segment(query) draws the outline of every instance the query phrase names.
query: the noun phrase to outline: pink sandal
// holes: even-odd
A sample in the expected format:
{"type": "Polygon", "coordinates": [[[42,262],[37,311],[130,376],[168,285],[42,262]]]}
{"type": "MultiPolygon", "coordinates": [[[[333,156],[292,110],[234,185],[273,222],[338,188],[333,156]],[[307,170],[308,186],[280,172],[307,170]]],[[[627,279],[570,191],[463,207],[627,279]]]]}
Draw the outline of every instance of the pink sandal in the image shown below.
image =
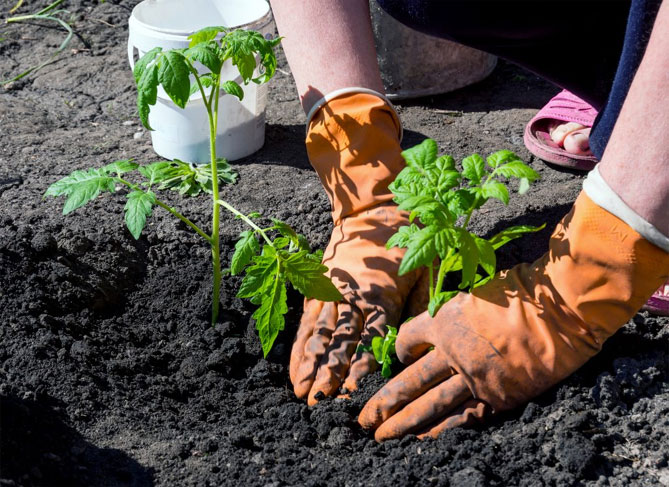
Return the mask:
{"type": "Polygon", "coordinates": [[[669,281],[668,281],[656,291],[642,308],[643,309],[654,315],[669,316],[669,281]]]}
{"type": "Polygon", "coordinates": [[[530,152],[541,159],[560,166],[587,171],[591,170],[598,162],[594,155],[583,155],[571,154],[554,142],[549,133],[549,124],[554,120],[569,122],[575,122],[588,127],[592,126],[597,115],[597,111],[583,100],[565,89],[549,101],[526,126],[524,134],[524,143],[530,152]]]}

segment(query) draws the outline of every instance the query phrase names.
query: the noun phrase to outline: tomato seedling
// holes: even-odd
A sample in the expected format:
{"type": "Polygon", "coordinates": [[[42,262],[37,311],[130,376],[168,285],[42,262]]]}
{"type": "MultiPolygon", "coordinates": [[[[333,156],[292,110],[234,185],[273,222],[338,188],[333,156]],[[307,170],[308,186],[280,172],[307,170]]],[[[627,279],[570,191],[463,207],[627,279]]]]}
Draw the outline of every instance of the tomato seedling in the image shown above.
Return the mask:
{"type": "Polygon", "coordinates": [[[388,331],[384,337],[376,336],[371,340],[371,345],[359,345],[358,350],[373,353],[375,360],[382,366],[381,373],[384,378],[390,378],[392,374],[391,365],[394,363],[396,354],[395,348],[395,344],[397,336],[397,328],[391,326],[387,326],[388,331]]]}
{"type": "Polygon", "coordinates": [[[484,159],[476,153],[462,160],[462,170],[458,170],[454,159],[449,155],[438,156],[438,148],[435,140],[427,139],[402,153],[407,165],[389,187],[399,208],[410,212],[410,225],[401,227],[387,242],[387,247],[407,248],[398,272],[402,275],[424,266],[429,271],[429,300],[428,311],[433,317],[441,306],[461,291],[469,291],[487,282],[494,277],[496,270],[495,250],[524,234],[541,230],[545,225],[538,227],[525,225],[510,227],[488,239],[482,238],[467,229],[473,214],[492,197],[505,203],[509,203],[509,190],[506,182],[511,179],[519,179],[519,194],[525,193],[532,182],[539,178],[539,174],[519,159],[513,152],[506,150],[498,151],[484,159]],[[444,290],[444,282],[447,272],[461,272],[461,282],[456,290],[444,290]],[[421,224],[412,223],[417,219],[421,224]]]}
{"type": "Polygon", "coordinates": [[[278,333],[285,325],[284,315],[287,311],[287,282],[306,297],[326,301],[338,301],[343,297],[326,275],[327,267],[321,264],[321,252],[312,252],[306,239],[284,222],[274,219],[271,226],[262,229],[254,220],[260,217],[259,213],[243,214],[219,196],[220,182],[234,183],[236,176],[225,160],[216,157],[216,139],[220,90],[242,99],[244,95],[243,88],[235,80],[223,80],[220,73],[225,62],[230,62],[236,67],[243,82],[265,83],[275,74],[276,58],[273,49],[281,39],[267,40],[258,32],[242,30],[229,30],[223,27],[209,27],[192,34],[189,48],[164,50],[158,47],[147,52],[136,63],[133,74],[138,87],[137,106],[142,124],[151,131],[148,118],[151,105],[156,103],[158,86],[162,87],[176,105],[184,109],[191,95],[199,91],[207,110],[210,134],[210,164],[201,166],[181,161],[163,161],[141,166],[129,160],[117,161],[103,167],[74,172],[51,185],[44,196],[67,196],[62,213],[67,214],[96,198],[101,192],[115,192],[118,184],[129,190],[125,207],[125,222],[132,236],[138,239],[155,206],[164,209],[187,225],[211,246],[213,277],[211,323],[215,324],[218,317],[222,271],[220,257],[220,208],[226,209],[249,226],[250,230],[242,232],[236,244],[229,271],[234,275],[246,271],[237,297],[247,298],[258,307],[253,314],[265,357],[269,353],[278,333]],[[154,191],[172,190],[192,197],[203,192],[211,195],[213,208],[211,233],[206,232],[177,210],[160,200],[154,191]],[[125,174],[136,171],[145,179],[138,183],[127,180],[125,174]],[[210,71],[199,74],[195,62],[204,66],[210,71]]]}

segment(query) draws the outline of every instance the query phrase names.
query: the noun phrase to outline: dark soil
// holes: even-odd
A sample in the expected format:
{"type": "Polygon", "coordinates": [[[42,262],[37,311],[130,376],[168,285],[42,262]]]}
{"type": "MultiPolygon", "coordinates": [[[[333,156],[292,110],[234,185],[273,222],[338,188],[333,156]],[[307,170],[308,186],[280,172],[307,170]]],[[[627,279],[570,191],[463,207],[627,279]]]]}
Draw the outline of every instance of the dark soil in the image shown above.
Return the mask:
{"type": "MultiPolygon", "coordinates": [[[[134,2],[75,0],[65,3],[78,36],[59,59],[31,77],[0,89],[0,382],[1,416],[0,485],[132,486],[159,485],[500,485],[669,485],[669,320],[639,314],[605,344],[603,351],[570,378],[521,409],[500,417],[481,430],[452,430],[433,442],[408,438],[379,445],[356,425],[356,417],[365,400],[385,382],[378,374],[368,378],[351,401],[327,400],[311,409],[293,396],[287,374],[288,353],[300,312],[300,298],[292,293],[287,327],[267,360],[262,359],[249,304],[234,297],[240,279],[226,277],[222,294],[222,318],[215,330],[208,325],[210,283],[208,250],[187,228],[157,210],[143,237],[136,242],[122,226],[123,197],[106,195],[68,217],[60,215],[61,201],[41,199],[47,185],[71,171],[131,157],[144,164],[155,160],[148,133],[139,126],[135,111],[135,90],[126,57],[127,19],[134,2]]],[[[522,144],[522,126],[558,89],[519,69],[502,62],[489,79],[459,92],[399,105],[407,147],[428,136],[458,159],[476,151],[487,153],[506,147],[515,150],[543,175],[529,194],[506,207],[490,203],[474,224],[485,235],[511,223],[546,223],[550,229],[565,214],[581,188],[582,175],[556,170],[531,157],[522,144]]],[[[287,220],[321,249],[327,243],[330,227],[327,199],[307,161],[303,143],[304,118],[284,58],[270,89],[266,145],[260,152],[233,165],[240,172],[240,183],[224,189],[225,198],[245,211],[255,210],[287,220]]],[[[1,26],[0,78],[5,79],[49,55],[65,36],[62,31],[41,22],[1,26]]],[[[536,258],[546,250],[548,230],[509,245],[499,258],[504,266],[536,258]]],[[[208,199],[183,199],[165,196],[204,226],[211,215],[208,199]]],[[[227,217],[223,221],[224,257],[228,260],[241,224],[227,217]]],[[[3,16],[15,2],[0,0],[3,16]]],[[[22,12],[36,7],[27,1],[22,12]]]]}

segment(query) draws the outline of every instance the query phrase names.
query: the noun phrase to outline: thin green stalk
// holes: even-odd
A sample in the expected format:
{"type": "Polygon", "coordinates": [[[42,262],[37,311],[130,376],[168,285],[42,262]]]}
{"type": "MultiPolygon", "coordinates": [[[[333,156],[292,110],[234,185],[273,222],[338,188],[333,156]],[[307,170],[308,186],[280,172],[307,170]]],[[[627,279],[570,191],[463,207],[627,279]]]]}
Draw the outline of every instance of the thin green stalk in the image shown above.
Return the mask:
{"type": "MultiPolygon", "coordinates": [[[[56,1],[36,13],[19,16],[9,17],[11,18],[6,19],[6,23],[19,22],[25,20],[31,20],[37,16],[41,16],[54,9],[65,0],[56,0],[56,1]]],[[[22,1],[21,1],[9,12],[12,13],[21,5],[22,1]]]]}
{"type": "MultiPolygon", "coordinates": [[[[204,103],[208,113],[211,113],[211,105],[206,96],[203,85],[202,86],[201,81],[199,75],[194,75],[197,84],[199,89],[202,96],[203,102],[204,103]]],[[[193,70],[194,71],[196,71],[193,65],[188,58],[184,57],[184,58],[188,64],[193,70]]],[[[213,88],[212,91],[213,93],[213,88]]]]}
{"type": "MultiPolygon", "coordinates": [[[[176,210],[165,203],[156,198],[156,204],[170,213],[176,217],[190,227],[208,242],[211,242],[211,237],[208,235],[189,219],[176,210]]],[[[129,182],[120,177],[116,177],[118,181],[123,184],[134,190],[144,191],[142,188],[135,184],[129,182]]]]}
{"type": "Polygon", "coordinates": [[[166,210],[190,227],[203,238],[208,242],[211,243],[211,237],[208,235],[195,224],[190,220],[174,209],[156,198],[156,204],[162,208],[166,210]]]}
{"type": "Polygon", "coordinates": [[[267,244],[274,248],[274,246],[272,242],[267,235],[264,230],[257,226],[252,220],[242,213],[237,210],[224,200],[219,199],[217,202],[220,206],[222,206],[242,220],[263,237],[267,244]]]}
{"type": "MultiPolygon", "coordinates": [[[[478,196],[477,196],[474,201],[467,215],[465,220],[461,226],[461,228],[466,229],[468,224],[470,220],[477,202],[478,202],[478,196]]],[[[491,173],[490,173],[485,181],[481,186],[481,187],[486,185],[495,175],[497,171],[497,169],[496,169],[491,173]]]]}
{"type": "Polygon", "coordinates": [[[451,249],[447,255],[440,263],[439,269],[438,271],[437,282],[435,286],[435,293],[441,292],[443,286],[443,282],[446,274],[446,266],[445,268],[446,263],[450,261],[450,258],[456,253],[451,249]]]}
{"type": "MultiPolygon", "coordinates": [[[[21,22],[21,21],[37,19],[49,20],[58,23],[67,31],[67,35],[65,39],[58,48],[51,56],[41,63],[26,70],[10,79],[4,80],[0,80],[0,85],[4,85],[18,80],[28,75],[41,69],[53,61],[68,45],[74,34],[72,27],[67,23],[59,18],[44,14],[52,10],[64,0],[58,0],[37,13],[13,17],[6,19],[6,23],[21,22]]],[[[51,13],[54,15],[65,11],[63,10],[58,10],[51,13]]]]}
{"type": "Polygon", "coordinates": [[[214,86],[212,90],[215,94],[215,100],[213,114],[210,105],[208,109],[210,132],[210,161],[212,173],[212,188],[213,208],[211,241],[212,253],[213,275],[212,326],[214,326],[218,317],[219,307],[221,276],[220,253],[220,238],[219,234],[220,224],[220,208],[218,204],[219,197],[218,174],[216,160],[216,140],[217,132],[219,80],[217,76],[213,76],[214,86]]]}

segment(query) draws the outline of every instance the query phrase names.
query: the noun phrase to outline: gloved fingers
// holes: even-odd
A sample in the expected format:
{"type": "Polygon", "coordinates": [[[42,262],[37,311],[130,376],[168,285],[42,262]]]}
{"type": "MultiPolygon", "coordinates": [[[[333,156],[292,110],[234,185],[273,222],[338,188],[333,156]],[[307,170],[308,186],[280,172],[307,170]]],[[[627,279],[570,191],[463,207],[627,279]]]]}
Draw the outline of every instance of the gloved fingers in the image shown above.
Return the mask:
{"type": "Polygon", "coordinates": [[[323,303],[322,308],[314,324],[313,331],[304,344],[301,362],[295,366],[296,370],[294,378],[292,381],[295,393],[298,398],[305,398],[311,389],[313,383],[322,357],[330,343],[333,334],[335,330],[337,319],[337,304],[331,302],[323,303]]]}
{"type": "Polygon", "coordinates": [[[464,402],[471,398],[471,392],[460,375],[457,374],[429,390],[424,394],[408,404],[381,424],[375,432],[375,438],[378,442],[401,437],[407,434],[424,428],[429,425],[433,424],[458,407],[464,402]]]}
{"type": "MultiPolygon", "coordinates": [[[[356,390],[358,382],[365,376],[375,371],[378,367],[378,363],[372,353],[356,349],[355,355],[351,361],[351,366],[342,387],[348,391],[356,390]]],[[[382,309],[378,309],[367,316],[367,321],[362,331],[359,345],[363,344],[367,345],[371,344],[373,338],[377,336],[384,336],[387,332],[387,325],[395,326],[394,321],[390,322],[388,315],[382,309]]]]}
{"type": "Polygon", "coordinates": [[[312,334],[317,320],[323,308],[324,303],[320,301],[312,299],[304,299],[303,313],[300,322],[292,348],[291,353],[289,371],[290,380],[292,384],[296,384],[297,378],[297,373],[299,368],[302,363],[304,356],[305,344],[312,334]]]}
{"type": "Polygon", "coordinates": [[[373,354],[372,353],[360,350],[361,351],[356,351],[351,361],[351,365],[345,380],[342,386],[347,392],[351,392],[357,390],[359,382],[362,378],[378,369],[378,364],[373,354]]]}
{"type": "Polygon", "coordinates": [[[420,396],[436,384],[441,382],[453,375],[453,371],[448,365],[444,357],[436,351],[432,351],[404,370],[391,380],[368,401],[359,415],[359,422],[363,428],[369,429],[378,427],[400,409],[420,396]]]}
{"type": "Polygon", "coordinates": [[[432,331],[431,322],[433,320],[426,311],[418,316],[406,322],[400,327],[395,345],[397,356],[402,363],[407,364],[411,364],[424,355],[434,344],[430,335],[432,331]]]}
{"type": "Polygon", "coordinates": [[[445,418],[428,428],[422,433],[418,435],[418,439],[424,439],[428,437],[435,438],[445,430],[460,427],[469,426],[480,422],[489,414],[489,407],[485,402],[475,399],[470,399],[463,404],[455,411],[445,418]]]}
{"type": "Polygon", "coordinates": [[[355,307],[346,303],[339,303],[338,308],[339,314],[335,329],[327,348],[321,357],[315,377],[308,398],[308,405],[315,405],[318,401],[315,397],[320,391],[328,397],[337,391],[350,367],[352,358],[360,338],[363,320],[362,313],[355,307]]]}

